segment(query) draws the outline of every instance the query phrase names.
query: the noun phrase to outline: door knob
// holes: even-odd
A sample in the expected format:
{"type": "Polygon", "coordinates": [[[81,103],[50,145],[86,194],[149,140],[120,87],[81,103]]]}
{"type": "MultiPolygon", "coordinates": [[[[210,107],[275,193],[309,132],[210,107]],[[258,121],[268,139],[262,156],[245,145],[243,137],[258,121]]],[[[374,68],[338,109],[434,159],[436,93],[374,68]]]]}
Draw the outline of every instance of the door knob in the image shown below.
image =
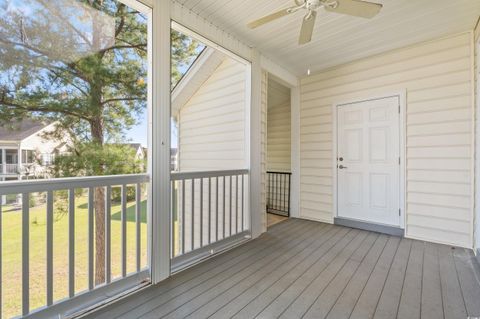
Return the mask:
{"type": "Polygon", "coordinates": [[[339,165],[338,168],[341,169],[345,169],[348,167],[341,165],[339,165]]]}

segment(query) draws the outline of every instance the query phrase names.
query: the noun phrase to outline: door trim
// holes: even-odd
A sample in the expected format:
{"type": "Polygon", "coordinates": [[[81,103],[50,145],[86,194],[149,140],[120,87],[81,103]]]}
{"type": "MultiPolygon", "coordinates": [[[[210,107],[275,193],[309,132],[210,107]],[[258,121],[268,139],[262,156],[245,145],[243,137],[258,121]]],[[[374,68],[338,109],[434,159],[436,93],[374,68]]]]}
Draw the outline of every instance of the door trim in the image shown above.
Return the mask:
{"type": "Polygon", "coordinates": [[[406,221],[407,215],[405,211],[406,207],[406,156],[406,89],[380,94],[375,94],[367,96],[361,96],[357,98],[348,100],[342,100],[332,105],[332,172],[333,219],[338,218],[338,197],[337,156],[337,110],[339,106],[387,98],[395,97],[399,97],[400,111],[399,122],[400,139],[399,143],[400,151],[400,171],[399,182],[400,224],[400,228],[403,229],[404,235],[407,234],[407,223],[406,221]]]}

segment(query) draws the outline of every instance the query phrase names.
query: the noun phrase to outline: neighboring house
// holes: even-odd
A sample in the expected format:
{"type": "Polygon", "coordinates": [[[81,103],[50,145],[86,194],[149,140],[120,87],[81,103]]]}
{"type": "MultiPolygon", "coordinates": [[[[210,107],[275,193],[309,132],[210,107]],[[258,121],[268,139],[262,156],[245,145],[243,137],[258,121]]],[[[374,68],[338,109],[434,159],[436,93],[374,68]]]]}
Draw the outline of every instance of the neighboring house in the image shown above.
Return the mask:
{"type": "Polygon", "coordinates": [[[135,150],[135,158],[138,160],[144,160],[146,157],[146,148],[142,147],[143,146],[139,143],[126,143],[121,145],[124,145],[129,146],[133,149],[135,150]]]}
{"type": "Polygon", "coordinates": [[[178,149],[176,148],[171,148],[170,151],[171,158],[170,159],[170,163],[171,171],[177,171],[178,169],[178,149]]]}
{"type": "Polygon", "coordinates": [[[53,162],[55,155],[66,151],[69,142],[66,139],[58,140],[51,138],[45,138],[45,135],[56,130],[56,123],[48,123],[26,119],[20,122],[2,126],[0,128],[0,181],[33,178],[45,178],[47,173],[47,169],[53,162]]]}

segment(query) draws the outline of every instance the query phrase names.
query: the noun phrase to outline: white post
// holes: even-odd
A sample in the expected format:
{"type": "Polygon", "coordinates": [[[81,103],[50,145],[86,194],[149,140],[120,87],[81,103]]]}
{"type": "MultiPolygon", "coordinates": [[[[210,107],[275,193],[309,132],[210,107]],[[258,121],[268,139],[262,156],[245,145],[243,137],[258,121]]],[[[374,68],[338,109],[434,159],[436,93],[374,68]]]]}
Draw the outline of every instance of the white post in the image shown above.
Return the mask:
{"type": "MultiPolygon", "coordinates": [[[[1,170],[4,175],[6,174],[6,150],[4,147],[1,151],[2,164],[2,168],[1,170]]],[[[1,197],[1,204],[4,205],[6,204],[6,196],[4,195],[2,196],[1,197]]],[[[4,178],[1,178],[1,181],[4,181],[4,178]]]]}
{"type": "Polygon", "coordinates": [[[291,217],[299,218],[301,216],[300,207],[300,90],[298,86],[291,89],[291,165],[292,175],[290,197],[291,195],[291,203],[290,207],[291,211],[291,217]]]}
{"type": "Polygon", "coordinates": [[[2,150],[2,173],[5,174],[6,174],[6,150],[4,147],[2,150]]]}
{"type": "Polygon", "coordinates": [[[170,273],[170,180],[170,106],[171,99],[170,92],[171,87],[170,72],[170,23],[170,1],[156,1],[154,4],[151,31],[151,40],[150,60],[153,64],[151,71],[152,78],[151,89],[152,106],[149,114],[150,128],[149,172],[151,173],[151,189],[149,198],[151,203],[151,214],[149,222],[150,238],[149,250],[152,281],[155,284],[169,277],[170,273]]]}
{"type": "Polygon", "coordinates": [[[262,149],[261,140],[261,82],[262,73],[260,59],[260,55],[258,51],[254,49],[252,50],[251,79],[251,95],[250,118],[250,202],[251,228],[252,238],[255,238],[261,235],[261,233],[265,231],[263,223],[263,211],[261,201],[262,186],[261,181],[261,153],[262,149]]]}
{"type": "Polygon", "coordinates": [[[22,152],[19,144],[19,147],[17,149],[17,169],[18,179],[21,180],[22,178],[22,173],[21,175],[23,165],[22,158],[22,152]]]}

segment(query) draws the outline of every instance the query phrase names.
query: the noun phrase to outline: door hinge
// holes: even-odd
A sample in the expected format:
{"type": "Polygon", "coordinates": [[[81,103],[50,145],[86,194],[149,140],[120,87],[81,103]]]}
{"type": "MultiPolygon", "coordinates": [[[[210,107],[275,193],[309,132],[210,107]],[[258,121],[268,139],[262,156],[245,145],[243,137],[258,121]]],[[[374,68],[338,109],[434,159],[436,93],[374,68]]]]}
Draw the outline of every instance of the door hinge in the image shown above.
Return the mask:
{"type": "Polygon", "coordinates": [[[399,216],[401,216],[401,209],[399,209],[399,210],[398,213],[399,211],[399,216]]]}
{"type": "Polygon", "coordinates": [[[399,156],[398,161],[399,166],[401,163],[401,158],[399,156]]]}
{"type": "Polygon", "coordinates": [[[398,112],[400,115],[401,111],[401,107],[402,106],[398,105],[398,112]]]}

